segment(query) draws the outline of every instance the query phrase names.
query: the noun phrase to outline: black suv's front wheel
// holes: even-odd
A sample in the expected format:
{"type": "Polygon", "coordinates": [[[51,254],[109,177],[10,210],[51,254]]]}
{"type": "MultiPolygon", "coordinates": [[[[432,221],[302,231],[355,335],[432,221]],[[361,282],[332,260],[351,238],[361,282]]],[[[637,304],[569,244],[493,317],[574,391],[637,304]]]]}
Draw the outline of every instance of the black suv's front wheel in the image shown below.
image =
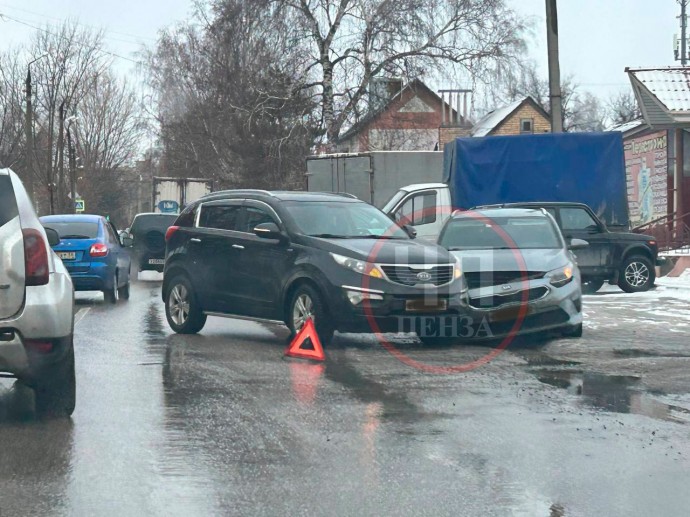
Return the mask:
{"type": "Polygon", "coordinates": [[[334,333],[334,329],[327,310],[320,293],[314,288],[308,284],[304,284],[297,288],[293,295],[288,310],[287,323],[294,336],[300,330],[307,320],[311,318],[315,326],[320,341],[323,346],[327,346],[332,339],[334,333]]]}
{"type": "Polygon", "coordinates": [[[623,261],[620,271],[618,285],[624,291],[630,293],[646,291],[650,289],[653,285],[655,280],[655,271],[654,266],[648,258],[639,255],[629,257],[623,261]]]}
{"type": "Polygon", "coordinates": [[[167,284],[165,299],[165,310],[167,320],[170,326],[176,333],[183,334],[193,334],[197,333],[204,327],[207,317],[202,311],[190,281],[185,276],[179,275],[167,284]]]}

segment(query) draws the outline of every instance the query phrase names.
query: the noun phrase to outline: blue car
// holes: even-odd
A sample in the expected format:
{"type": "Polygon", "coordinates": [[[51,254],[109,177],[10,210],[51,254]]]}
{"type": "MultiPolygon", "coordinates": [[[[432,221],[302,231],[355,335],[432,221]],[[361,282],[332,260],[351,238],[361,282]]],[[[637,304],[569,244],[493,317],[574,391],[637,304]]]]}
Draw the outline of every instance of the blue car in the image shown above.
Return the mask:
{"type": "Polygon", "coordinates": [[[106,302],[115,303],[120,299],[129,299],[131,261],[129,252],[119,240],[117,230],[105,217],[96,215],[53,215],[41,217],[40,220],[44,227],[54,229],[60,237],[60,242],[52,248],[62,260],[73,281],[75,291],[103,291],[106,302]]]}

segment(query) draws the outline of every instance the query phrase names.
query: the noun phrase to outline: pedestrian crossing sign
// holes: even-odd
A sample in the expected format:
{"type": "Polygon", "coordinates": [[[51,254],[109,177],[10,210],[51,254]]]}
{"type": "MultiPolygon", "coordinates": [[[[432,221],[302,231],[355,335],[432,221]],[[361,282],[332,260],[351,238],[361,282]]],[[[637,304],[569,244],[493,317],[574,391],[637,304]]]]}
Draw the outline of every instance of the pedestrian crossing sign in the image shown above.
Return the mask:
{"type": "Polygon", "coordinates": [[[75,211],[78,212],[84,212],[85,210],[85,203],[83,199],[76,199],[75,202],[75,211]]]}

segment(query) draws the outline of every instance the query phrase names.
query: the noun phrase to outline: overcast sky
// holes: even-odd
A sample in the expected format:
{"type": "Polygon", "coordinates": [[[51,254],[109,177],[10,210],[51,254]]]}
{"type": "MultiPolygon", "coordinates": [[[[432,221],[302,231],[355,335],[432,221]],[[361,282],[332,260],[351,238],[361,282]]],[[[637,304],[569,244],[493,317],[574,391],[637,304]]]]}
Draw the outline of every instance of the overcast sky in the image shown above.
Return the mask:
{"type": "MultiPolygon", "coordinates": [[[[582,87],[604,97],[629,85],[623,69],[627,66],[662,66],[674,64],[672,46],[673,34],[679,32],[678,23],[679,7],[676,0],[558,0],[560,33],[561,67],[563,75],[571,73],[582,87]]],[[[74,17],[83,25],[106,28],[106,42],[112,52],[129,57],[143,44],[152,44],[159,29],[189,17],[192,0],[0,0],[0,13],[7,16],[0,19],[0,48],[27,41],[33,29],[23,24],[43,26],[47,23],[58,23],[65,18],[74,17]]],[[[529,44],[531,57],[537,61],[546,77],[545,0],[506,0],[516,9],[532,18],[535,30],[529,44]]],[[[132,62],[116,58],[119,70],[126,72],[133,66],[132,62]]]]}

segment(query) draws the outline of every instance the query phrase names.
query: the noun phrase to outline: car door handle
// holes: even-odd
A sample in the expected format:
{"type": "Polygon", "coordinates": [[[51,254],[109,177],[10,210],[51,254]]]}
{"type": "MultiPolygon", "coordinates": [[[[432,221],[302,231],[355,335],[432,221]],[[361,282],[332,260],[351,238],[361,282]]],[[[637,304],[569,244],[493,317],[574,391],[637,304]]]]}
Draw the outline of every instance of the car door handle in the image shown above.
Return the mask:
{"type": "Polygon", "coordinates": [[[190,238],[190,242],[197,243],[201,243],[201,239],[197,238],[190,238]]]}
{"type": "Polygon", "coordinates": [[[241,250],[245,249],[245,247],[241,245],[237,244],[233,244],[232,247],[232,248],[237,249],[241,249],[241,250]]]}

